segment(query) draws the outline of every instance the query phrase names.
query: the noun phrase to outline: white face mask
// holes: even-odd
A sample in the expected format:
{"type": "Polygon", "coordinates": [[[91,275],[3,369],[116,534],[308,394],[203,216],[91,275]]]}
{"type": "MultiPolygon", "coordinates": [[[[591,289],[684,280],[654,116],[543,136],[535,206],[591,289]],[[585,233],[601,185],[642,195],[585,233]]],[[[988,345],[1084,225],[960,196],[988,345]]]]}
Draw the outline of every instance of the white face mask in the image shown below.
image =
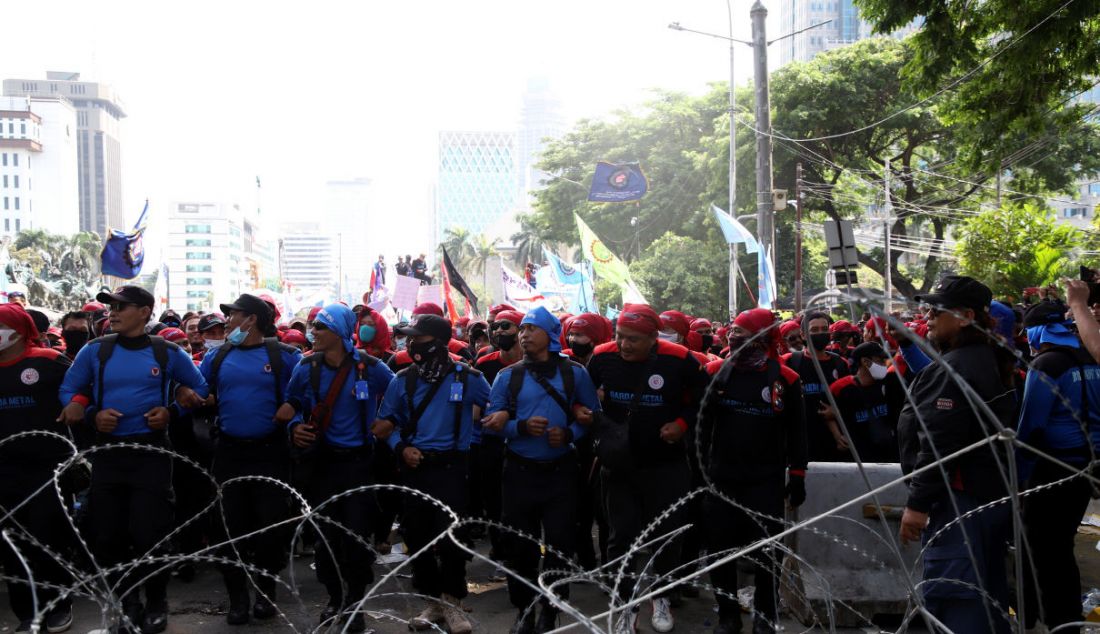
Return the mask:
{"type": "Polygon", "coordinates": [[[225,343],[225,339],[206,339],[204,342],[205,348],[208,350],[214,350],[220,347],[225,343]]]}
{"type": "Polygon", "coordinates": [[[674,343],[678,343],[679,336],[677,332],[673,331],[659,331],[658,334],[659,339],[674,343]]]}
{"type": "Polygon", "coordinates": [[[16,344],[20,339],[19,333],[12,329],[6,328],[0,328],[0,351],[6,350],[16,344]]]}
{"type": "Polygon", "coordinates": [[[869,372],[872,378],[877,381],[884,379],[888,373],[888,366],[879,364],[873,363],[869,366],[869,372]]]}

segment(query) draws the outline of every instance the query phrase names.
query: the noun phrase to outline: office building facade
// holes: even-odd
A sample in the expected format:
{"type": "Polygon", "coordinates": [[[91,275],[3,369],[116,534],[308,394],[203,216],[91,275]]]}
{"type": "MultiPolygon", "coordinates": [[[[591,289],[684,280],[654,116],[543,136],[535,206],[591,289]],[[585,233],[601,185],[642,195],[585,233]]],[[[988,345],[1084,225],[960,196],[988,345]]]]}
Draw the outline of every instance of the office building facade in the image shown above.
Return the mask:
{"type": "Polygon", "coordinates": [[[80,230],[78,194],[77,139],[75,110],[66,99],[57,98],[0,97],[0,235],[13,236],[22,230],[41,229],[60,234],[71,234],[80,230]]]}

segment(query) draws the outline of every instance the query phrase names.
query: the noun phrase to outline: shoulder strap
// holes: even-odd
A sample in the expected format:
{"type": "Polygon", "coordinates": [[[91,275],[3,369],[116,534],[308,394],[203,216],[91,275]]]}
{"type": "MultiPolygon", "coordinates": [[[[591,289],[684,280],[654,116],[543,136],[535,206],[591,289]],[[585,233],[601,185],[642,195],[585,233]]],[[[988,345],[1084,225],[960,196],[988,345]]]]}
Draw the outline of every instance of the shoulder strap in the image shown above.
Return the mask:
{"type": "Polygon", "coordinates": [[[229,352],[233,349],[233,346],[223,345],[217,349],[211,362],[211,371],[209,385],[210,393],[216,396],[218,389],[218,379],[220,368],[229,352]]]}
{"type": "Polygon", "coordinates": [[[800,368],[804,358],[803,352],[799,351],[791,352],[791,355],[788,359],[788,367],[795,371],[800,373],[800,368]]]}
{"type": "Polygon", "coordinates": [[[767,384],[769,391],[772,409],[776,412],[776,407],[778,400],[777,394],[775,392],[774,387],[782,375],[779,362],[773,359],[768,359],[766,363],[767,373],[767,384]]]}
{"type": "Polygon", "coordinates": [[[453,433],[454,446],[455,452],[459,450],[462,416],[465,400],[465,394],[466,378],[469,372],[464,364],[460,363],[456,365],[456,379],[460,384],[463,398],[455,403],[453,433]]]}
{"type": "Polygon", "coordinates": [[[562,410],[566,416],[567,423],[573,420],[573,414],[571,406],[574,377],[573,376],[572,368],[568,360],[563,359],[564,363],[559,364],[558,368],[561,375],[564,389],[566,393],[564,397],[557,390],[546,378],[536,373],[532,373],[533,380],[549,395],[562,410]]]}
{"type": "Polygon", "coordinates": [[[276,398],[275,403],[276,409],[282,404],[283,400],[281,380],[282,364],[281,348],[280,343],[276,337],[267,337],[264,341],[272,374],[275,382],[275,392],[276,398]]]}
{"type": "Polygon", "coordinates": [[[413,365],[406,369],[406,378],[405,382],[407,402],[409,406],[409,416],[408,425],[403,428],[402,439],[408,442],[415,437],[419,421],[443,384],[443,379],[431,384],[427,394],[419,404],[414,406],[414,396],[419,376],[415,363],[413,365]]]}
{"type": "Polygon", "coordinates": [[[519,396],[526,373],[526,368],[522,362],[514,364],[510,369],[509,382],[509,418],[515,419],[517,415],[518,401],[519,396]]]}
{"type": "Polygon", "coordinates": [[[167,367],[169,362],[168,351],[168,342],[160,336],[151,335],[150,340],[154,358],[160,369],[162,402],[163,406],[168,406],[168,376],[167,367]]]}
{"type": "Polygon", "coordinates": [[[106,363],[111,357],[118,338],[118,334],[108,334],[98,339],[97,359],[98,363],[97,395],[96,400],[98,409],[103,409],[103,400],[105,369],[106,363]]]}
{"type": "Polygon", "coordinates": [[[309,357],[310,369],[310,383],[314,398],[314,403],[321,403],[320,391],[321,355],[315,354],[309,357]]]}

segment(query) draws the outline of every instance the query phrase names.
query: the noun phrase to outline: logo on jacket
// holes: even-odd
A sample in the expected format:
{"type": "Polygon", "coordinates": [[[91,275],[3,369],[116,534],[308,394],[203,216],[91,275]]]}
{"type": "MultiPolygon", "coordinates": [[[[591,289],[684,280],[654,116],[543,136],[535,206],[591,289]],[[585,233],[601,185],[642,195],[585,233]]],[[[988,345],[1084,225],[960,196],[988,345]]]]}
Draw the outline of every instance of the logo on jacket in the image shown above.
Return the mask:
{"type": "Polygon", "coordinates": [[[270,364],[265,364],[263,367],[263,371],[266,373],[270,373],[272,372],[272,368],[270,364]]]}
{"type": "Polygon", "coordinates": [[[27,368],[21,373],[20,378],[23,384],[28,385],[32,385],[38,382],[40,378],[38,371],[33,368],[27,368]]]}
{"type": "Polygon", "coordinates": [[[156,377],[160,375],[160,370],[159,366],[155,366],[151,368],[151,376],[156,377]]]}
{"type": "Polygon", "coordinates": [[[936,408],[940,410],[950,410],[954,408],[954,400],[947,398],[939,398],[936,402],[936,408]]]}
{"type": "Polygon", "coordinates": [[[652,389],[656,390],[660,390],[664,386],[665,382],[664,377],[658,374],[654,374],[649,377],[648,382],[648,386],[652,389]]]}

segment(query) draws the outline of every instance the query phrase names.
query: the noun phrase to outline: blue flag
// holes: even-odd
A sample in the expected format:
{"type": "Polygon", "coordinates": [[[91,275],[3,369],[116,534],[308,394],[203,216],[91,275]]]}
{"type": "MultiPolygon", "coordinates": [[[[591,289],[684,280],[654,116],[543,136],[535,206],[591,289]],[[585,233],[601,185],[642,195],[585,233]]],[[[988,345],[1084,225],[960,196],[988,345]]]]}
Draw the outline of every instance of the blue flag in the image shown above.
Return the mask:
{"type": "Polygon", "coordinates": [[[714,214],[727,243],[746,243],[746,253],[755,253],[759,251],[758,243],[750,231],[733,217],[712,203],[712,210],[714,214]]]}
{"type": "Polygon", "coordinates": [[[589,201],[600,202],[627,202],[641,199],[647,193],[648,183],[638,163],[615,164],[601,161],[597,163],[588,198],[589,201]]]}
{"type": "Polygon", "coordinates": [[[544,247],[543,249],[544,257],[547,261],[559,284],[564,285],[568,285],[581,284],[584,280],[584,276],[583,272],[572,266],[567,265],[556,255],[544,247]]]}
{"type": "Polygon", "coordinates": [[[142,213],[131,233],[112,229],[101,253],[101,270],[104,275],[109,275],[125,279],[132,279],[140,274],[144,259],[143,236],[145,228],[143,224],[148,208],[148,200],[146,200],[142,213]]]}

